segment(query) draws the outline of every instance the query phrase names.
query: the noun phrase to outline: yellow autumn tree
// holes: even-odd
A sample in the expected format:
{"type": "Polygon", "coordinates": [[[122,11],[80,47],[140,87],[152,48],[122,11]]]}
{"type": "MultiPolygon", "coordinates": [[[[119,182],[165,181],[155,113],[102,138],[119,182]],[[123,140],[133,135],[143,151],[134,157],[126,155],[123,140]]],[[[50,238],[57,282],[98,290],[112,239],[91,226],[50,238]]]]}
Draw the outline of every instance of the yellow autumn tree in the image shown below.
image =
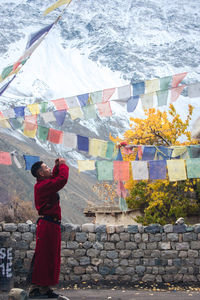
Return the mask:
{"type": "MultiPolygon", "coordinates": [[[[137,218],[137,221],[142,223],[145,225],[153,223],[158,223],[163,224],[171,222],[172,223],[179,217],[185,217],[189,214],[195,214],[199,212],[200,206],[200,180],[196,179],[183,181],[171,182],[167,179],[166,180],[146,181],[136,181],[131,178],[125,185],[129,191],[129,195],[126,200],[128,204],[129,208],[138,208],[142,211],[143,216],[137,218]]],[[[158,145],[156,146],[188,145],[197,143],[191,137],[191,132],[187,129],[192,116],[193,108],[190,104],[188,107],[188,113],[184,122],[176,111],[173,105],[171,104],[168,112],[162,112],[153,108],[145,112],[145,119],[135,118],[130,118],[130,129],[124,133],[124,139],[114,138],[110,139],[121,146],[125,141],[129,145],[158,145]]],[[[126,154],[122,147],[121,147],[124,160],[134,160],[136,156],[136,150],[131,154],[126,154]]]]}

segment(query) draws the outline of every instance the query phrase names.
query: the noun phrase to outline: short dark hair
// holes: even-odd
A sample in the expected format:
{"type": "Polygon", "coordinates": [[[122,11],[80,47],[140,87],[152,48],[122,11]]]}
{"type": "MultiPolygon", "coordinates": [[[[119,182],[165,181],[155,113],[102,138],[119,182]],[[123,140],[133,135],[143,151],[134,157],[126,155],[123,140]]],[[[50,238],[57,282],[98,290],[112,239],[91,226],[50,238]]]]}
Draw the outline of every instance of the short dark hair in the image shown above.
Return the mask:
{"type": "Polygon", "coordinates": [[[31,170],[32,175],[37,178],[38,176],[38,171],[41,167],[41,166],[43,163],[43,161],[40,161],[36,162],[32,165],[31,170]]]}

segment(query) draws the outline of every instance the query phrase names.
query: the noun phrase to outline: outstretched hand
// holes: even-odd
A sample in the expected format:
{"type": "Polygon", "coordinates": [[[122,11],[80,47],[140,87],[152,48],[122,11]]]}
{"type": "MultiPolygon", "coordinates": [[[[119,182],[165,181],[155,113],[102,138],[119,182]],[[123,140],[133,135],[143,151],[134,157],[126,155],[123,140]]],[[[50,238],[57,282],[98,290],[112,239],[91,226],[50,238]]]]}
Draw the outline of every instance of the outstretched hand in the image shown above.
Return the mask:
{"type": "Polygon", "coordinates": [[[66,160],[63,158],[57,158],[55,161],[55,165],[59,167],[61,164],[66,164],[66,160]]]}

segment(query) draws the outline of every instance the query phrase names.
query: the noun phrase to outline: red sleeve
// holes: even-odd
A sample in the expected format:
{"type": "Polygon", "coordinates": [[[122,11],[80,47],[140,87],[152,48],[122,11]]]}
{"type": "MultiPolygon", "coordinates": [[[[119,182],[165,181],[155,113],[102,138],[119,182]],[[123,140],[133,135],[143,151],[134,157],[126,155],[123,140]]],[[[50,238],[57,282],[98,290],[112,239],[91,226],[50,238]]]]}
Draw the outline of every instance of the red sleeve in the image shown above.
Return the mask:
{"type": "MultiPolygon", "coordinates": [[[[67,165],[63,164],[62,163],[59,167],[59,169],[56,177],[53,177],[49,179],[47,179],[42,182],[42,186],[40,188],[40,192],[47,195],[53,193],[57,192],[62,189],[67,182],[68,181],[69,173],[69,168],[67,165]]],[[[55,167],[54,168],[55,170],[55,167]]]]}

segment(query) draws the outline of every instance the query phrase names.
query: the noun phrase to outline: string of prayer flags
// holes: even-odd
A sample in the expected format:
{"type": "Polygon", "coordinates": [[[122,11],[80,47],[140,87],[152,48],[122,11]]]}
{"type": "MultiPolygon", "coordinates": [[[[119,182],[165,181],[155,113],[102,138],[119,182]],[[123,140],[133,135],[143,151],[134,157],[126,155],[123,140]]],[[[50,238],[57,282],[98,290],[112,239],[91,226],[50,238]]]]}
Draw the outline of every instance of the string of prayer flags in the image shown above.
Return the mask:
{"type": "Polygon", "coordinates": [[[131,162],[132,168],[132,174],[133,180],[148,180],[149,178],[148,170],[148,166],[147,161],[133,161],[131,162]]]}
{"type": "Polygon", "coordinates": [[[128,181],[128,180],[130,177],[129,166],[129,162],[127,161],[113,161],[113,166],[114,180],[119,181],[128,181]]]}
{"type": "Polygon", "coordinates": [[[79,160],[77,161],[78,163],[78,168],[79,172],[81,172],[89,170],[95,170],[95,161],[93,160],[79,160]]]}
{"type": "Polygon", "coordinates": [[[70,4],[71,0],[59,0],[45,10],[44,13],[44,15],[47,15],[48,14],[57,8],[65,4],[70,4]]]}
{"type": "Polygon", "coordinates": [[[145,92],[145,83],[143,82],[137,82],[139,83],[134,83],[132,87],[133,87],[133,96],[143,95],[145,92]]]}
{"type": "Polygon", "coordinates": [[[111,161],[98,161],[96,162],[97,168],[97,176],[99,181],[105,180],[106,181],[114,180],[113,179],[113,162],[111,161]]]}
{"type": "Polygon", "coordinates": [[[10,153],[6,152],[0,152],[0,164],[7,165],[11,165],[12,163],[10,153]]]}
{"type": "Polygon", "coordinates": [[[66,110],[57,110],[53,112],[54,114],[54,116],[58,125],[58,126],[62,126],[65,120],[66,114],[66,110]]]}
{"type": "Polygon", "coordinates": [[[156,151],[156,148],[153,146],[147,147],[145,146],[143,150],[142,159],[143,160],[147,160],[145,161],[150,160],[154,160],[155,155],[156,151]]]}
{"type": "Polygon", "coordinates": [[[134,111],[136,108],[138,104],[139,98],[139,96],[132,96],[128,99],[127,104],[127,112],[134,112],[134,111]]]}
{"type": "Polygon", "coordinates": [[[187,150],[189,155],[189,158],[200,158],[200,145],[190,145],[192,146],[187,146],[187,150]]]}
{"type": "Polygon", "coordinates": [[[46,141],[48,137],[49,128],[48,128],[38,125],[37,135],[38,139],[42,141],[46,141]]]}
{"type": "Polygon", "coordinates": [[[188,87],[188,96],[191,98],[200,97],[200,83],[195,83],[197,84],[193,84],[189,86],[188,87]]]}
{"type": "Polygon", "coordinates": [[[36,162],[39,161],[40,161],[40,157],[38,156],[23,155],[25,162],[26,166],[26,170],[31,170],[32,165],[36,162]]]}
{"type": "Polygon", "coordinates": [[[98,103],[97,106],[98,111],[100,116],[103,117],[108,117],[112,116],[112,112],[110,104],[110,102],[104,102],[102,103],[98,103]]]}
{"type": "Polygon", "coordinates": [[[200,158],[195,158],[191,159],[186,159],[187,176],[189,178],[200,178],[200,158]]]}
{"type": "Polygon", "coordinates": [[[68,110],[68,108],[67,104],[65,100],[65,98],[59,98],[61,99],[51,100],[51,103],[52,101],[57,110],[68,110]]]}
{"type": "Polygon", "coordinates": [[[177,160],[167,160],[167,164],[169,180],[172,181],[176,181],[185,180],[187,179],[185,167],[185,161],[183,159],[179,159],[177,160]]]}
{"type": "Polygon", "coordinates": [[[182,85],[175,88],[172,88],[171,91],[171,102],[175,102],[179,97],[183,90],[185,86],[186,85],[182,85]]]}
{"type": "Polygon", "coordinates": [[[89,141],[88,137],[84,137],[79,135],[77,135],[77,144],[78,150],[83,151],[84,151],[88,152],[89,150],[89,141]]]}
{"type": "Polygon", "coordinates": [[[48,141],[49,141],[55,144],[62,144],[63,138],[63,131],[61,131],[50,128],[48,134],[48,139],[47,137],[48,141]]]}
{"type": "Polygon", "coordinates": [[[149,161],[149,179],[154,180],[162,179],[166,179],[166,161],[164,160],[160,160],[156,161],[149,161]]]}
{"type": "Polygon", "coordinates": [[[184,79],[187,74],[187,72],[185,72],[183,73],[177,74],[172,76],[172,88],[174,88],[178,86],[179,84],[180,83],[181,83],[183,79],[184,79]]]}
{"type": "Polygon", "coordinates": [[[63,146],[67,148],[71,148],[73,149],[74,147],[74,150],[77,146],[77,137],[74,133],[64,132],[63,135],[63,146]]]}

